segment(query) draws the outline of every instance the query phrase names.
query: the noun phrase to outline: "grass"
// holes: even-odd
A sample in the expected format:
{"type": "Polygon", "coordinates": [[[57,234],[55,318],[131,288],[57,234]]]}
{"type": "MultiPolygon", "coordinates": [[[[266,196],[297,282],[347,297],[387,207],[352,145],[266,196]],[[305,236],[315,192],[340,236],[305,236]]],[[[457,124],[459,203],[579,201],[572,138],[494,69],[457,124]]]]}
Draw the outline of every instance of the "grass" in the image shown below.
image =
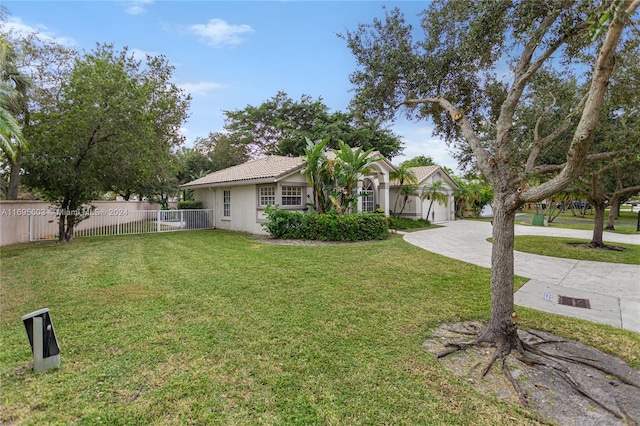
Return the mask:
{"type": "MultiPolygon", "coordinates": [[[[559,215],[555,220],[547,225],[552,228],[562,228],[586,230],[593,230],[594,220],[593,210],[588,210],[584,217],[574,216],[569,209],[559,215]],[[560,220],[571,220],[573,223],[562,222],[560,220]]],[[[625,209],[621,208],[620,215],[614,222],[615,231],[605,231],[623,234],[633,234],[637,233],[636,226],[621,225],[621,223],[637,223],[638,213],[625,209]]],[[[516,219],[516,223],[526,222],[530,225],[534,211],[523,211],[516,219]]],[[[609,209],[605,210],[605,225],[608,219],[609,209]]]]}
{"type": "MultiPolygon", "coordinates": [[[[215,230],[81,239],[65,245],[48,242],[2,248],[0,387],[0,424],[240,424],[356,425],[361,424],[535,424],[521,409],[474,390],[470,384],[448,372],[420,346],[430,329],[443,322],[488,318],[490,309],[489,270],[419,250],[396,236],[381,242],[322,246],[280,246],[257,242],[246,235],[215,230]],[[43,307],[49,307],[61,346],[61,368],[37,374],[26,367],[32,356],[20,316],[43,307]]],[[[640,365],[640,335],[628,331],[522,308],[517,310],[521,327],[541,329],[594,346],[623,358],[637,369],[640,365]]]]}
{"type": "Polygon", "coordinates": [[[627,251],[616,251],[576,247],[571,244],[586,244],[591,241],[578,239],[541,236],[532,236],[522,235],[515,237],[515,250],[530,253],[548,256],[581,260],[595,261],[628,264],[640,264],[640,246],[636,245],[617,243],[604,243],[606,244],[627,249],[627,251]]]}
{"type": "Polygon", "coordinates": [[[399,218],[393,217],[389,217],[389,228],[399,230],[410,232],[429,229],[435,229],[441,226],[431,224],[429,220],[423,219],[399,218]]]}

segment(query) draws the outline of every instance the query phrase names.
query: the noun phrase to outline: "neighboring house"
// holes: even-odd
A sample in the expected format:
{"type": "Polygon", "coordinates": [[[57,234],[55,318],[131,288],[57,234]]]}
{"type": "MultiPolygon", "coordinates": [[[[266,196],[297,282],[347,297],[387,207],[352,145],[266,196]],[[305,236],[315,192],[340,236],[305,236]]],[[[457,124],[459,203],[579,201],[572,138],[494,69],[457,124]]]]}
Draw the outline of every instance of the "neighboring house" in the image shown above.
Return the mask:
{"type": "MultiPolygon", "coordinates": [[[[421,200],[420,196],[410,196],[401,216],[416,219],[427,219],[433,223],[455,220],[455,206],[453,193],[458,187],[448,174],[438,165],[409,168],[415,173],[418,182],[417,189],[419,195],[424,187],[437,181],[443,181],[448,200],[446,204],[434,202],[431,208],[430,217],[426,217],[429,209],[430,199],[421,200]]],[[[399,182],[392,181],[390,187],[390,192],[392,208],[396,201],[400,187],[399,182]]],[[[402,195],[398,205],[398,210],[400,210],[402,195]]]]}
{"type": "MultiPolygon", "coordinates": [[[[194,199],[202,201],[204,207],[214,211],[214,228],[261,234],[267,233],[260,224],[267,222],[264,212],[267,205],[277,205],[282,209],[303,212],[310,210],[308,204],[313,198],[312,190],[301,170],[304,164],[301,157],[269,156],[215,172],[181,186],[182,189],[194,189],[194,199]]],[[[363,212],[373,212],[379,208],[387,217],[395,199],[390,193],[389,174],[396,169],[388,160],[382,159],[372,164],[368,174],[362,178],[359,191],[357,210],[363,212]]]]}

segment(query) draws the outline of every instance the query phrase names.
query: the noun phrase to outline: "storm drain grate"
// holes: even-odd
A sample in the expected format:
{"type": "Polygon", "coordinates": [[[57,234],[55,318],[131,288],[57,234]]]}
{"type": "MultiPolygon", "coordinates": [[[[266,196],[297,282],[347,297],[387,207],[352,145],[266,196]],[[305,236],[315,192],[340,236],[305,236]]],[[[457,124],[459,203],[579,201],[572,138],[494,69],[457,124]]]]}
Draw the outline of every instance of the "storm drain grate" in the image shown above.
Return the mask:
{"type": "Polygon", "coordinates": [[[589,299],[585,299],[575,298],[564,296],[559,296],[559,300],[558,303],[562,305],[571,306],[581,308],[591,309],[589,299]]]}

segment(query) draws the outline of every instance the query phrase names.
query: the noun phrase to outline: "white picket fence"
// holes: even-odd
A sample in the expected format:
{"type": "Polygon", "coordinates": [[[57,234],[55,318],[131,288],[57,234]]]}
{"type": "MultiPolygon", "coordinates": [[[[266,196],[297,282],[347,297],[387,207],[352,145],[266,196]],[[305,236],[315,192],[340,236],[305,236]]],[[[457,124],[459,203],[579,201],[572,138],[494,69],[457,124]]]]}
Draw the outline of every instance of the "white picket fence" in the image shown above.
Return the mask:
{"type": "MultiPolygon", "coordinates": [[[[213,228],[213,210],[209,209],[179,210],[154,210],[132,211],[125,209],[112,209],[108,210],[97,210],[88,213],[88,217],[75,226],[74,237],[84,237],[118,235],[166,232],[186,230],[209,229],[213,228]]],[[[29,217],[29,241],[36,241],[57,239],[59,231],[58,224],[58,214],[40,214],[34,211],[29,217]]]]}

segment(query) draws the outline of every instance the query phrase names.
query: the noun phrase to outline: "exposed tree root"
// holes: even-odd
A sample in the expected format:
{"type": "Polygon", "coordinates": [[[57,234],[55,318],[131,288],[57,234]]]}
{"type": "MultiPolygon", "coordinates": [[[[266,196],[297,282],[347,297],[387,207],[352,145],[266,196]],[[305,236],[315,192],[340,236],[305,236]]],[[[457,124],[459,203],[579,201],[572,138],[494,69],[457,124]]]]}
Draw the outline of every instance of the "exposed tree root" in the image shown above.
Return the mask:
{"type": "Polygon", "coordinates": [[[510,382],[513,387],[518,395],[518,396],[523,407],[530,409],[530,407],[526,393],[522,390],[518,383],[514,378],[506,363],[506,358],[502,358],[502,370],[504,374],[510,382]]]}
{"type": "Polygon", "coordinates": [[[445,327],[444,330],[457,334],[463,335],[476,336],[478,335],[478,331],[477,330],[473,330],[473,331],[465,329],[466,330],[457,330],[445,327]]]}
{"type": "MultiPolygon", "coordinates": [[[[482,344],[474,342],[448,342],[444,344],[449,348],[443,351],[439,352],[436,356],[436,358],[442,358],[448,355],[463,349],[464,348],[474,346],[478,346],[482,344]]],[[[451,329],[447,331],[452,331],[451,329]]]]}
{"type": "Polygon", "coordinates": [[[552,343],[565,343],[569,341],[564,339],[550,340],[547,339],[539,333],[534,330],[528,329],[527,332],[528,333],[542,340],[539,342],[531,343],[531,345],[551,344],[552,343]]]}
{"type": "Polygon", "coordinates": [[[627,379],[626,377],[606,368],[600,366],[596,364],[596,360],[574,356],[575,357],[567,357],[562,355],[549,353],[538,349],[528,344],[525,344],[525,348],[531,352],[543,357],[559,359],[568,362],[581,364],[597,370],[605,374],[613,376],[622,382],[630,386],[640,389],[640,386],[627,379]]]}
{"type": "Polygon", "coordinates": [[[576,247],[590,249],[595,249],[615,251],[620,252],[625,252],[629,250],[623,247],[613,246],[610,245],[591,242],[592,243],[569,243],[569,245],[576,247]]]}
{"type": "Polygon", "coordinates": [[[620,404],[618,400],[614,398],[615,401],[618,408],[623,415],[626,421],[628,426],[636,426],[639,424],[632,418],[631,418],[622,405],[623,404],[620,404]]]}
{"type": "MultiPolygon", "coordinates": [[[[496,349],[489,362],[486,364],[481,373],[481,377],[485,377],[495,362],[500,356],[498,349],[496,349]]],[[[504,355],[502,358],[503,362],[505,360],[504,355]]]]}
{"type": "MultiPolygon", "coordinates": [[[[606,411],[617,419],[623,420],[629,425],[639,425],[633,417],[638,414],[632,408],[630,415],[619,401],[603,387],[590,388],[584,380],[593,377],[583,369],[587,367],[599,372],[597,376],[601,380],[615,377],[619,382],[640,390],[640,382],[637,376],[625,377],[625,368],[604,358],[600,358],[600,354],[582,346],[574,346],[578,343],[544,334],[533,330],[525,330],[533,339],[519,337],[491,345],[486,342],[487,337],[479,334],[479,329],[474,333],[466,326],[461,328],[441,327],[450,334],[477,335],[476,339],[468,342],[457,342],[445,343],[446,349],[437,353],[436,358],[443,358],[453,353],[475,347],[484,347],[493,346],[495,349],[488,362],[477,363],[475,368],[484,364],[480,373],[481,379],[487,375],[496,361],[500,360],[503,374],[515,392],[521,405],[527,409],[532,409],[529,391],[534,392],[536,388],[550,390],[544,386],[530,386],[526,389],[521,386],[507,363],[507,356],[515,350],[515,359],[527,366],[535,369],[549,377],[559,378],[554,383],[564,383],[577,394],[606,411]],[[541,345],[559,344],[560,346],[542,350],[541,345]],[[580,378],[582,382],[575,379],[580,378]]],[[[614,387],[618,386],[618,382],[608,381],[614,387]]],[[[624,404],[630,403],[623,399],[624,404]]]]}
{"type": "Polygon", "coordinates": [[[593,402],[616,417],[616,418],[623,419],[624,415],[616,411],[607,406],[596,398],[590,395],[586,390],[581,387],[579,383],[574,380],[567,372],[557,368],[549,364],[546,364],[553,372],[573,389],[581,395],[593,402]]]}

